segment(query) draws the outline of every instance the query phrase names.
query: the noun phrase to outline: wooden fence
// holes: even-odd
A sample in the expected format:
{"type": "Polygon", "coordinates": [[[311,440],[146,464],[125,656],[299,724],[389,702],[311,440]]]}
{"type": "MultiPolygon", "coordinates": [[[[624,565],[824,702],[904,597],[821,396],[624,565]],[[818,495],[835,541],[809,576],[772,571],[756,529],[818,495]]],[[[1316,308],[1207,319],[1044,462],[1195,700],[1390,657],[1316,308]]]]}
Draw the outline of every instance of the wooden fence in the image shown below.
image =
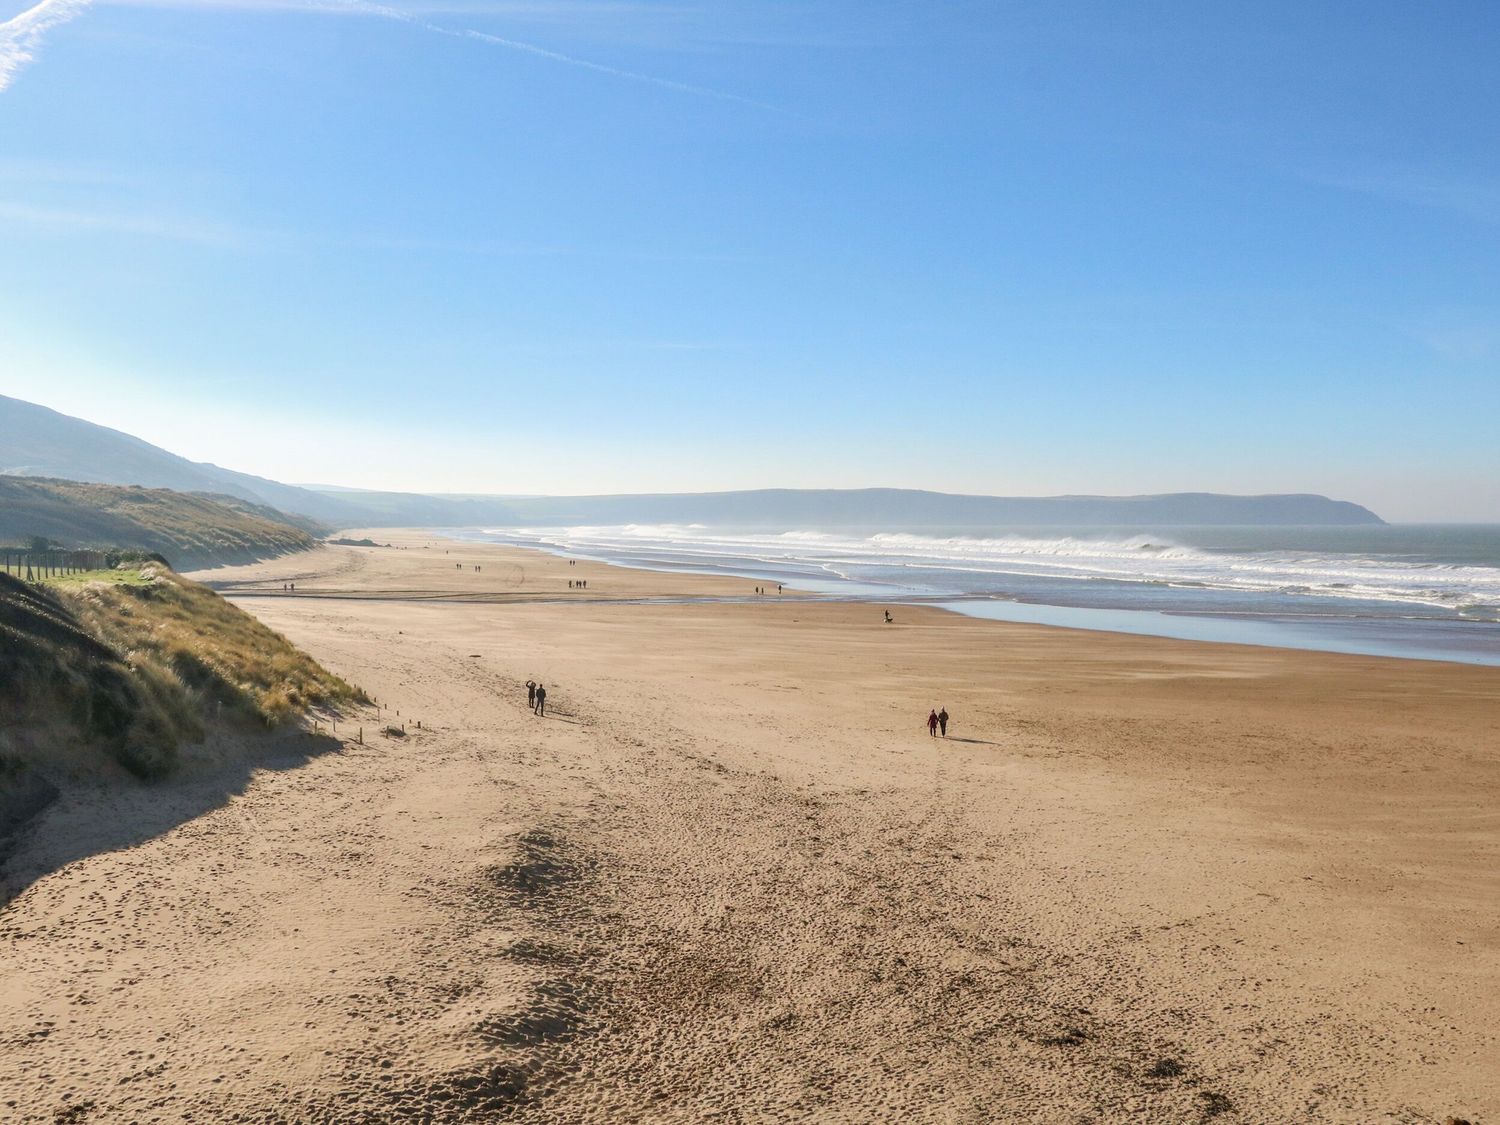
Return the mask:
{"type": "Polygon", "coordinates": [[[48,578],[89,571],[108,569],[118,563],[118,556],[99,550],[38,550],[0,547],[0,570],[28,581],[41,581],[48,578]]]}

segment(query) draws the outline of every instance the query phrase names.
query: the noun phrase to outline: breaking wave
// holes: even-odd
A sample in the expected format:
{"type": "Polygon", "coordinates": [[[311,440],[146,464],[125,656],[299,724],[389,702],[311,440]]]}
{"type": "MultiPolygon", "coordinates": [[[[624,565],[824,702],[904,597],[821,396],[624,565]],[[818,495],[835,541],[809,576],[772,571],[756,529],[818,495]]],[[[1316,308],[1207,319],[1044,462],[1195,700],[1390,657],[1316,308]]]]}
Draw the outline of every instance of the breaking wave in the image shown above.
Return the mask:
{"type": "Polygon", "coordinates": [[[919,594],[1024,596],[1039,581],[1048,587],[1094,584],[1267,595],[1291,603],[1312,599],[1370,606],[1385,602],[1427,607],[1430,613],[1485,620],[1500,620],[1500,566],[1456,564],[1430,558],[1330,550],[1232,550],[1192,545],[1155,533],[1110,537],[1075,534],[938,535],[884,531],[862,534],[804,530],[734,532],[695,525],[629,524],[625,525],[486,530],[484,537],[635,565],[749,574],[789,581],[799,576],[893,587],[919,594]]]}

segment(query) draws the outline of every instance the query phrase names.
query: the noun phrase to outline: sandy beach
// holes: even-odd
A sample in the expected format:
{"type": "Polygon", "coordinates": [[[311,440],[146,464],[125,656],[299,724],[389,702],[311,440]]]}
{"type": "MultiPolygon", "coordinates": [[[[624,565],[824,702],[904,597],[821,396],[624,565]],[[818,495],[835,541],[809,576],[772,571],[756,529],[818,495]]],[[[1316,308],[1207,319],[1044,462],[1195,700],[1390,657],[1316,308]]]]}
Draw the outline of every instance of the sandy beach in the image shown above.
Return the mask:
{"type": "Polygon", "coordinates": [[[341,547],[199,574],[383,705],[249,749],[212,744],[171,784],[71,793],[21,842],[2,873],[11,901],[0,910],[0,1119],[18,1122],[1300,1122],[1500,1121],[1500,669],[1206,644],[978,621],[932,609],[845,603],[753,595],[750,580],[626,570],[416,532],[350,531],[393,547],[341,547]],[[948,738],[929,738],[924,719],[939,705],[954,715],[948,738]],[[528,678],[548,686],[548,716],[526,709],[528,678]]]}

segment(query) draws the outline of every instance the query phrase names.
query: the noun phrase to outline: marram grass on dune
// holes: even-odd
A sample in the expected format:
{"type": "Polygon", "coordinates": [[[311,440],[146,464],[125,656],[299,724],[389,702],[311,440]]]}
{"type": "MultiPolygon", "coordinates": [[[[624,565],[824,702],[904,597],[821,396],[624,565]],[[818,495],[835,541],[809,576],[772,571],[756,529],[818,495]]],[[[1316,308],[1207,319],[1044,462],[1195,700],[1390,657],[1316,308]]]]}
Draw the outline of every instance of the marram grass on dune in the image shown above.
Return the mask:
{"type": "Polygon", "coordinates": [[[363,693],[329,672],[268,627],[207,589],[157,564],[147,564],[103,581],[66,581],[38,587],[0,575],[0,661],[6,673],[0,685],[11,718],[8,753],[46,770],[49,739],[25,734],[71,728],[84,743],[95,746],[138,777],[161,777],[177,767],[179,746],[202,738],[213,721],[277,727],[311,708],[363,700],[363,693]]]}

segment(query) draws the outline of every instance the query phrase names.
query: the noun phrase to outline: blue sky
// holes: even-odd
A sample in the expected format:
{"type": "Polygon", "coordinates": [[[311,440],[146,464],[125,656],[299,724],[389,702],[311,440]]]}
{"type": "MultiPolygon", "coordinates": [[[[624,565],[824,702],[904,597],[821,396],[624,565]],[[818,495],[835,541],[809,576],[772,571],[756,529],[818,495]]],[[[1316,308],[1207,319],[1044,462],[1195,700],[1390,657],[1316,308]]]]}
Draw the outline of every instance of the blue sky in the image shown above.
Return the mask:
{"type": "Polygon", "coordinates": [[[0,0],[0,308],[0,391],[116,426],[187,455],[286,480],[428,490],[558,492],[884,484],[977,492],[1318,491],[1356,500],[1396,519],[1500,517],[1500,4],[724,3],[456,0],[382,4],[342,0],[0,0]]]}

